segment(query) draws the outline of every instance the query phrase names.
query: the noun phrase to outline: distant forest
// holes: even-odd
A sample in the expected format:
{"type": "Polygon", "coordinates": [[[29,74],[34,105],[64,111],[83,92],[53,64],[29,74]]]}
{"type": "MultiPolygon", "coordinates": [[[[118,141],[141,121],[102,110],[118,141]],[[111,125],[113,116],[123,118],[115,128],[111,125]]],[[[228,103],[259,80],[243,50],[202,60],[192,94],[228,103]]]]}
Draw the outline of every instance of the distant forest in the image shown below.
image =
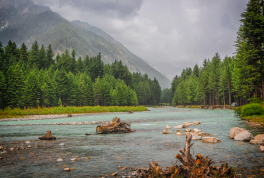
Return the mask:
{"type": "Polygon", "coordinates": [[[51,44],[46,48],[42,45],[40,48],[36,40],[29,51],[27,46],[23,43],[19,50],[15,42],[9,41],[7,46],[3,47],[0,41],[0,109],[8,107],[14,108],[18,107],[22,108],[33,107],[47,107],[63,105],[64,106],[92,106],[96,105],[107,106],[155,105],[160,103],[161,92],[161,88],[158,81],[154,78],[154,80],[149,79],[147,74],[133,73],[129,72],[127,66],[123,65],[121,61],[116,61],[111,64],[104,64],[101,60],[101,53],[93,57],[86,56],[83,60],[81,56],[77,58],[74,50],[70,51],[66,49],[64,53],[54,56],[51,44]]]}
{"type": "Polygon", "coordinates": [[[227,56],[222,60],[217,52],[211,60],[205,59],[202,66],[195,65],[193,68],[187,68],[183,70],[180,76],[176,75],[171,84],[171,89],[166,89],[162,91],[161,102],[170,102],[174,105],[192,105],[196,104],[211,105],[218,105],[231,104],[231,102],[236,102],[241,105],[246,104],[253,100],[263,100],[264,94],[264,44],[264,1],[252,0],[247,5],[246,11],[241,14],[242,19],[241,20],[242,24],[239,29],[236,44],[236,56],[232,57],[227,56]]]}

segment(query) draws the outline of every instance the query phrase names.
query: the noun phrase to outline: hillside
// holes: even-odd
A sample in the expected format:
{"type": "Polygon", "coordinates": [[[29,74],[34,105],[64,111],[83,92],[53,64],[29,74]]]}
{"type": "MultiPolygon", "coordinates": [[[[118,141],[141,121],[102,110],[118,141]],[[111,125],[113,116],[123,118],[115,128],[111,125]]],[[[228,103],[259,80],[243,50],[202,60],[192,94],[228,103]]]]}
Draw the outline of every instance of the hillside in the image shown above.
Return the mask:
{"type": "Polygon", "coordinates": [[[71,22],[68,21],[56,13],[51,11],[49,7],[42,6],[34,4],[31,0],[16,0],[6,1],[2,0],[0,3],[0,40],[5,46],[9,40],[15,41],[18,46],[21,46],[24,42],[28,47],[36,40],[45,46],[51,44],[55,53],[65,51],[65,49],[76,50],[77,55],[86,56],[86,55],[93,56],[97,55],[100,51],[102,54],[102,60],[106,63],[111,63],[117,60],[121,60],[123,64],[127,65],[130,71],[133,72],[147,73],[150,78],[156,77],[162,88],[170,88],[170,81],[147,63],[132,53],[119,42],[114,39],[102,30],[87,23],[81,22],[76,20],[71,22]]]}

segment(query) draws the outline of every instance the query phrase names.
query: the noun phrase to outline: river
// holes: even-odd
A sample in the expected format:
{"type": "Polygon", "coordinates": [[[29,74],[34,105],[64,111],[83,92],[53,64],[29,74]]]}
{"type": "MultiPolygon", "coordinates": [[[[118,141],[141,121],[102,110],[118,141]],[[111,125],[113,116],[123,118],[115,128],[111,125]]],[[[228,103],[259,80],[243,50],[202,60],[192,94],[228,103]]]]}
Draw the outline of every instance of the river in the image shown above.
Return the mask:
{"type": "MultiPolygon", "coordinates": [[[[163,167],[170,166],[176,162],[175,156],[185,144],[185,135],[181,136],[175,135],[176,129],[171,129],[172,134],[161,134],[162,130],[165,130],[166,125],[172,126],[191,121],[200,121],[201,125],[190,126],[190,128],[197,128],[220,139],[221,143],[214,144],[204,143],[200,140],[196,141],[192,141],[193,145],[191,151],[192,155],[200,154],[208,157],[214,160],[213,165],[219,166],[222,163],[228,162],[230,166],[239,167],[238,174],[246,177],[252,174],[262,176],[260,169],[264,169],[264,154],[260,153],[257,145],[251,145],[247,142],[235,141],[229,138],[229,130],[233,127],[240,127],[249,130],[254,136],[262,132],[248,126],[230,110],[181,109],[170,107],[165,108],[149,108],[150,112],[135,112],[134,114],[118,113],[98,114],[85,116],[56,119],[16,121],[4,121],[0,122],[0,145],[15,143],[23,143],[27,140],[31,141],[33,155],[39,155],[34,157],[29,155],[22,158],[18,151],[16,155],[18,159],[11,164],[6,162],[3,164],[0,159],[0,171],[1,177],[101,177],[107,174],[111,174],[118,171],[118,166],[133,167],[148,167],[148,163],[153,160],[157,161],[163,167]],[[135,133],[125,134],[96,135],[96,126],[98,125],[55,125],[52,123],[99,121],[111,121],[114,117],[118,117],[124,121],[131,122],[131,128],[137,131],[135,133]],[[54,141],[38,141],[38,137],[45,134],[47,130],[51,130],[52,134],[58,138],[54,141]],[[63,167],[74,167],[75,169],[68,172],[63,172],[63,167]],[[64,158],[64,162],[57,162],[57,158],[64,158]],[[77,161],[71,161],[70,158],[78,158],[77,161]],[[86,136],[85,133],[90,133],[95,135],[86,136]],[[59,146],[60,143],[66,143],[63,147],[59,146]],[[13,124],[22,126],[9,126],[13,124]],[[37,123],[41,125],[29,125],[37,123]],[[84,159],[89,156],[91,159],[84,159]],[[47,146],[39,146],[42,144],[47,146]]],[[[183,133],[184,129],[179,129],[183,133]]],[[[8,159],[8,155],[3,158],[8,159]]]]}

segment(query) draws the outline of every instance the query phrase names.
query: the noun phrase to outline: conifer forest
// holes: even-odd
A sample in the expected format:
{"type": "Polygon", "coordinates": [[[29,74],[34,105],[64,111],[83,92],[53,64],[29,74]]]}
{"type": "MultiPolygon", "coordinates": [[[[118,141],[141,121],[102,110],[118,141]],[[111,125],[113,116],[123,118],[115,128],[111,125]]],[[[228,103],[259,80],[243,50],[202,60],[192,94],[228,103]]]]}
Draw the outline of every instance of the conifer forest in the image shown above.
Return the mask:
{"type": "Polygon", "coordinates": [[[264,52],[263,48],[264,40],[264,14],[263,7],[264,9],[263,1],[256,1],[252,0],[247,5],[247,7],[241,16],[241,21],[242,23],[237,33],[237,39],[235,43],[236,49],[236,55],[231,57],[226,56],[222,59],[217,52],[212,59],[205,59],[201,67],[196,64],[193,68],[187,68],[183,70],[180,76],[175,76],[171,85],[171,91],[163,91],[162,98],[162,102],[171,101],[173,105],[191,105],[195,104],[210,105],[229,105],[233,102],[237,102],[240,106],[246,104],[252,100],[263,98],[264,92],[264,67],[263,60],[264,52]],[[170,94],[170,100],[167,98],[170,94]]]}
{"type": "Polygon", "coordinates": [[[155,77],[154,80],[149,79],[147,74],[141,75],[141,73],[130,73],[127,66],[123,65],[121,61],[116,61],[111,64],[104,64],[101,60],[101,53],[93,57],[85,56],[85,58],[77,57],[74,49],[70,50],[66,49],[64,53],[55,55],[50,44],[46,49],[42,44],[41,48],[36,40],[29,51],[27,46],[23,43],[20,49],[16,44],[10,40],[7,45],[3,47],[0,41],[0,63],[1,68],[0,73],[0,108],[3,109],[8,107],[13,108],[43,107],[60,106],[93,106],[97,105],[104,106],[125,106],[155,104],[160,103],[161,87],[155,77]]]}

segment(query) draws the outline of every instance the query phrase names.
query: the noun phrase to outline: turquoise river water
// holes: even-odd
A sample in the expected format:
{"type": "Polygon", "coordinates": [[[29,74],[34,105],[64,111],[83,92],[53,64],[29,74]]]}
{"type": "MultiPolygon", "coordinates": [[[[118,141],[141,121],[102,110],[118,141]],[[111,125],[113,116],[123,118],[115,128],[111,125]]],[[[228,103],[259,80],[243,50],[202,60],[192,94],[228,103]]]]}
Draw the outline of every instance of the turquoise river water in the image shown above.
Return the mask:
{"type": "MultiPolygon", "coordinates": [[[[171,166],[171,164],[176,162],[175,156],[185,144],[185,135],[181,136],[175,135],[176,129],[171,129],[171,134],[161,134],[162,130],[165,130],[166,125],[172,126],[191,121],[200,121],[201,125],[190,126],[190,128],[197,128],[220,139],[221,143],[216,144],[204,143],[200,140],[191,142],[194,143],[191,151],[193,155],[200,154],[208,157],[214,160],[213,165],[219,166],[222,163],[228,162],[232,166],[246,170],[251,170],[250,174],[258,174],[259,178],[262,174],[257,170],[264,169],[264,155],[259,152],[257,145],[251,145],[247,142],[234,141],[233,139],[229,139],[229,130],[233,127],[240,127],[245,128],[251,132],[254,136],[262,132],[248,126],[230,110],[179,109],[171,107],[165,108],[149,108],[150,112],[136,112],[132,114],[121,113],[97,114],[85,116],[56,119],[16,121],[0,121],[0,145],[4,146],[5,143],[25,142],[27,140],[31,140],[31,145],[35,155],[43,154],[30,160],[30,155],[22,160],[17,152],[17,160],[11,164],[7,163],[1,165],[0,170],[0,177],[101,177],[107,174],[111,174],[118,171],[118,166],[133,167],[148,167],[148,163],[153,160],[157,161],[162,167],[171,166]],[[95,121],[111,121],[114,117],[118,117],[122,120],[131,123],[131,128],[137,131],[129,134],[116,134],[96,135],[96,126],[98,125],[53,125],[53,123],[95,121]],[[52,134],[58,138],[54,141],[39,141],[38,137],[45,134],[47,130],[51,130],[52,134]],[[63,172],[63,167],[74,167],[75,169],[68,172],[63,172]],[[49,144],[49,147],[38,147],[37,144],[49,144]],[[57,158],[64,158],[64,162],[57,162],[57,158]],[[78,158],[77,161],[71,161],[70,158],[78,158]],[[90,133],[95,135],[86,136],[85,133],[90,133]],[[60,143],[65,143],[64,147],[59,146],[60,143]],[[37,123],[41,125],[29,125],[37,123]],[[11,126],[13,124],[22,126],[11,126]],[[91,159],[84,159],[89,156],[91,159]]],[[[242,178],[245,171],[240,171],[242,178]]],[[[184,129],[179,129],[183,133],[184,129]]]]}

